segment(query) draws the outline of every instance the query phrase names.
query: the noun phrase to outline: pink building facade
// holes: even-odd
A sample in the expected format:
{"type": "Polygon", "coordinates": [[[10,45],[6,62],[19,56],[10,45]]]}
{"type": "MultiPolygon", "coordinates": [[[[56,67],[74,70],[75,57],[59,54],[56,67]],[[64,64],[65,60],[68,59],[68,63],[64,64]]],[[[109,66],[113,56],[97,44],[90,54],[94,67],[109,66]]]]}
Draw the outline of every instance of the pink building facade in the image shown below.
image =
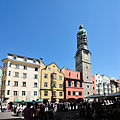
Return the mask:
{"type": "Polygon", "coordinates": [[[92,79],[93,89],[93,94],[96,94],[96,84],[95,79],[95,75],[92,75],[92,79]]]}
{"type": "Polygon", "coordinates": [[[64,90],[65,95],[65,99],[71,99],[71,98],[76,100],[79,99],[83,99],[84,95],[83,94],[83,85],[82,76],[80,72],[69,70],[65,69],[65,80],[64,78],[65,82],[64,80],[65,84],[64,83],[65,87],[64,85],[65,91],[64,90]]]}

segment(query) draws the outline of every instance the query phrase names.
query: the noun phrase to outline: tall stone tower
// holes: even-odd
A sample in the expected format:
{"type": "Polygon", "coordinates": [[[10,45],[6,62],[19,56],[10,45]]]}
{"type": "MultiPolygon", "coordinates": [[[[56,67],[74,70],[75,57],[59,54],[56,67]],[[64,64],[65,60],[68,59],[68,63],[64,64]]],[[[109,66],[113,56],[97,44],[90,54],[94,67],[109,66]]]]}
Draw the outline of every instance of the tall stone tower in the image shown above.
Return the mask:
{"type": "Polygon", "coordinates": [[[83,30],[83,25],[80,25],[79,30],[77,34],[77,51],[75,56],[75,60],[76,66],[75,64],[76,68],[76,71],[78,71],[82,73],[82,77],[84,84],[84,97],[94,94],[92,92],[93,87],[92,89],[92,82],[91,67],[90,52],[87,47],[87,32],[84,28],[83,30]]]}

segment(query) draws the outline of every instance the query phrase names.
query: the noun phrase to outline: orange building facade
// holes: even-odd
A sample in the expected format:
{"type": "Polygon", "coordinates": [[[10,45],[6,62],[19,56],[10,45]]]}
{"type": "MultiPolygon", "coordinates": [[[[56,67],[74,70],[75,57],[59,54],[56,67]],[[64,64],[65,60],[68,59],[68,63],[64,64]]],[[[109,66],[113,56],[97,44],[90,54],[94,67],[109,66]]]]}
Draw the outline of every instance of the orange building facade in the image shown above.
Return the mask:
{"type": "Polygon", "coordinates": [[[65,84],[64,82],[65,87],[64,85],[65,91],[64,90],[65,96],[65,98],[66,100],[71,99],[75,99],[75,100],[79,99],[83,99],[84,95],[83,94],[83,85],[82,76],[80,72],[69,70],[65,69],[65,79],[64,77],[65,81],[64,79],[65,84]]]}

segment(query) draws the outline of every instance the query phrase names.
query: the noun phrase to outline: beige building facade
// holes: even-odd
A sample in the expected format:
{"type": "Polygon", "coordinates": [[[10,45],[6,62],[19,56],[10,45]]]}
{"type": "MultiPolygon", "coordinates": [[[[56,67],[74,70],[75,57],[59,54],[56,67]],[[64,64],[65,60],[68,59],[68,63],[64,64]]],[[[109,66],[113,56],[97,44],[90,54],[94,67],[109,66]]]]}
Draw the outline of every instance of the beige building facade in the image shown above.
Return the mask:
{"type": "Polygon", "coordinates": [[[111,79],[110,77],[111,90],[111,92],[112,94],[119,91],[119,83],[113,76],[111,79]]]}
{"type": "Polygon", "coordinates": [[[41,60],[41,68],[40,77],[41,75],[40,82],[40,98],[41,100],[54,101],[62,101],[64,98],[64,72],[65,68],[61,69],[54,63],[50,63],[52,64],[46,66],[41,60]]]}
{"type": "Polygon", "coordinates": [[[2,101],[8,103],[12,101],[21,100],[25,101],[28,100],[35,100],[40,98],[40,92],[39,94],[40,88],[40,60],[23,56],[12,54],[8,54],[7,58],[6,58],[2,60],[3,64],[2,75],[1,85],[2,101]]]}

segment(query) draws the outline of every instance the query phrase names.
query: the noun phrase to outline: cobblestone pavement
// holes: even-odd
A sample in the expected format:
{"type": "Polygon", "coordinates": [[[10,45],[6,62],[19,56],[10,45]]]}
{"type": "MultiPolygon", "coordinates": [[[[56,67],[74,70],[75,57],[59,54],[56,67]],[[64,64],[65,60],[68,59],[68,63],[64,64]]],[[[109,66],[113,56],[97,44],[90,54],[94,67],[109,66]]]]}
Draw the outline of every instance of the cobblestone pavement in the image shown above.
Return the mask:
{"type": "Polygon", "coordinates": [[[17,117],[13,115],[13,112],[0,112],[0,120],[23,120],[23,117],[17,117]]]}
{"type": "Polygon", "coordinates": [[[59,112],[54,114],[54,116],[55,120],[83,120],[79,118],[79,112],[77,111],[65,111],[63,112],[59,112]]]}
{"type": "MultiPolygon", "coordinates": [[[[61,111],[63,112],[58,112],[54,113],[54,120],[83,120],[79,118],[79,114],[78,111],[61,111]]],[[[0,120],[24,120],[24,118],[22,117],[17,117],[13,115],[13,112],[0,112],[0,120]]]]}

